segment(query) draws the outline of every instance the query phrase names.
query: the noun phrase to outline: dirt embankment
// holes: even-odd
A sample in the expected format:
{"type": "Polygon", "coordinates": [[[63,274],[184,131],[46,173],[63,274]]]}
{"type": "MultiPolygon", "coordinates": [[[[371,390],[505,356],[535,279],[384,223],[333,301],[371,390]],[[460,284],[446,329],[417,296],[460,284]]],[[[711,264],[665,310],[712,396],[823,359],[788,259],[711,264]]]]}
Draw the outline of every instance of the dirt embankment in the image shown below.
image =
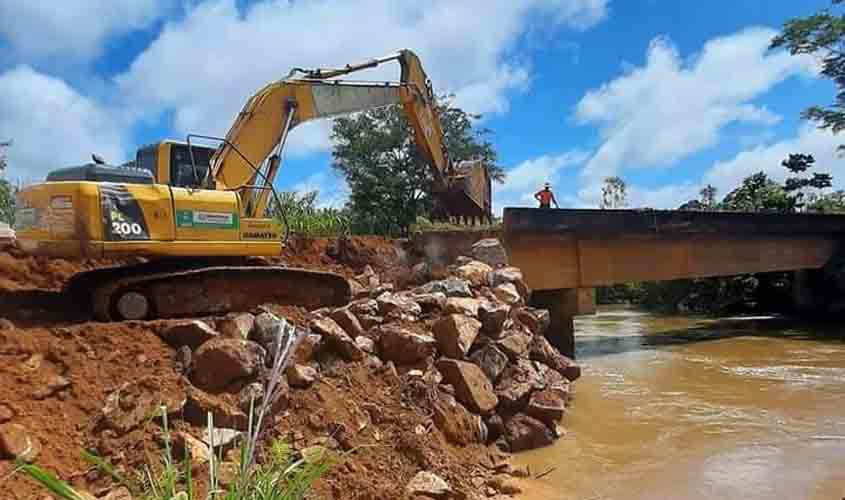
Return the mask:
{"type": "MultiPolygon", "coordinates": [[[[449,485],[451,498],[487,498],[514,491],[506,455],[499,448],[523,448],[546,443],[557,430],[547,414],[563,409],[558,394],[566,390],[576,368],[562,359],[535,361],[532,332],[542,328],[543,317],[523,307],[518,288],[509,284],[507,299],[514,304],[495,332],[479,333],[482,324],[473,308],[484,301],[497,306],[497,316],[505,309],[498,296],[470,276],[409,294],[394,293],[394,283],[427,282],[425,267],[409,268],[399,247],[383,238],[355,238],[340,243],[335,240],[295,241],[277,261],[293,266],[336,271],[357,279],[359,300],[343,311],[311,311],[268,304],[251,314],[207,319],[200,325],[184,320],[104,324],[90,321],[76,311],[54,311],[49,300],[74,273],[116,262],[73,262],[34,258],[11,252],[0,252],[0,449],[4,438],[36,444],[35,462],[71,481],[75,486],[99,496],[108,493],[110,483],[80,458],[82,448],[95,451],[126,473],[157,456],[161,445],[159,425],[148,416],[160,405],[167,406],[177,433],[201,437],[205,412],[211,411],[221,427],[244,428],[244,396],[265,374],[266,339],[262,339],[260,320],[270,311],[312,331],[310,347],[297,352],[297,372],[287,372],[291,387],[274,415],[271,432],[301,449],[316,443],[352,453],[317,484],[317,493],[327,499],[420,499],[406,487],[422,471],[433,473],[449,485]],[[451,331],[435,339],[430,331],[449,314],[467,318],[441,328],[451,331]],[[556,385],[537,378],[554,360],[556,385]],[[217,359],[231,355],[236,371],[221,370],[217,359]],[[465,360],[458,366],[442,352],[458,350],[450,356],[465,360]],[[490,370],[497,371],[492,381],[481,381],[490,370]]],[[[24,477],[10,474],[15,464],[0,450],[0,498],[44,499],[44,492],[24,477]]],[[[202,475],[202,463],[194,473],[202,475]]]]}

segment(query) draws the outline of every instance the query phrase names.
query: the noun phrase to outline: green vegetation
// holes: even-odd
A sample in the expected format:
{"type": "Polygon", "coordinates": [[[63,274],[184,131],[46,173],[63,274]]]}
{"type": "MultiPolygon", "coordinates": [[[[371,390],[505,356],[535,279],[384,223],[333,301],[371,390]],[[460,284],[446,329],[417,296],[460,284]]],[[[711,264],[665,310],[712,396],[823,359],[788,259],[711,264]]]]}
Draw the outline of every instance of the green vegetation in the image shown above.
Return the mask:
{"type": "MultiPolygon", "coordinates": [[[[0,222],[6,223],[10,225],[14,224],[15,200],[15,187],[10,183],[4,179],[0,179],[0,222]]],[[[5,152],[12,144],[12,140],[0,142],[0,174],[4,173],[8,166],[7,156],[5,152]]]]}
{"type": "MultiPolygon", "coordinates": [[[[337,458],[328,449],[320,447],[311,448],[301,456],[297,456],[289,446],[282,441],[274,440],[263,454],[263,461],[258,461],[259,441],[271,408],[282,392],[281,376],[288,361],[302,337],[291,324],[284,322],[277,330],[273,363],[267,378],[264,396],[258,406],[254,399],[250,406],[248,431],[240,441],[238,460],[234,465],[234,473],[227,477],[223,467],[222,449],[215,455],[213,416],[208,413],[208,426],[205,438],[209,475],[204,484],[209,492],[204,498],[210,500],[297,500],[304,498],[314,482],[325,474],[337,458]]],[[[83,452],[83,458],[111,478],[116,486],[125,486],[137,500],[199,500],[200,479],[192,476],[192,459],[189,446],[185,446],[185,456],[182,462],[177,462],[174,457],[172,439],[166,407],[161,407],[159,414],[164,444],[159,463],[146,465],[131,479],[124,478],[107,462],[88,452],[83,452]]],[[[37,465],[20,462],[17,470],[31,478],[62,500],[90,500],[85,495],[75,490],[67,483],[37,465]]]]}
{"type": "Polygon", "coordinates": [[[273,201],[268,209],[282,224],[286,224],[292,234],[297,234],[315,236],[335,236],[350,233],[350,218],[347,210],[341,210],[330,207],[317,207],[318,191],[311,191],[301,195],[294,192],[285,192],[279,193],[279,206],[273,201]]]}
{"type": "MultiPolygon", "coordinates": [[[[789,20],[784,24],[782,32],[772,40],[771,49],[786,48],[792,55],[810,55],[820,60],[821,66],[820,75],[833,81],[837,90],[833,104],[825,106],[814,105],[803,112],[803,117],[817,123],[820,128],[830,130],[835,134],[845,129],[845,15],[837,15],[830,9],[825,9],[811,16],[789,20]]],[[[844,0],[833,0],[832,5],[842,4],[844,0]]],[[[845,149],[840,145],[839,150],[845,149]]]]}
{"type": "MultiPolygon", "coordinates": [[[[345,179],[350,189],[350,197],[346,207],[350,218],[350,226],[353,232],[395,236],[404,235],[419,216],[430,218],[433,208],[430,193],[433,180],[432,172],[418,150],[413,131],[400,104],[335,119],[332,136],[335,145],[333,152],[333,166],[345,179]]],[[[497,153],[488,138],[489,130],[475,127],[480,115],[472,115],[452,105],[450,97],[440,97],[438,107],[444,134],[445,147],[453,162],[474,159],[484,159],[490,169],[491,177],[498,182],[504,180],[504,171],[497,163],[497,153]]]]}
{"type": "Polygon", "coordinates": [[[15,220],[15,196],[16,188],[6,180],[0,179],[0,222],[13,225],[15,220]]]}
{"type": "Polygon", "coordinates": [[[600,209],[618,209],[626,207],[628,203],[626,182],[620,176],[614,176],[603,179],[602,198],[600,204],[600,209]]]}

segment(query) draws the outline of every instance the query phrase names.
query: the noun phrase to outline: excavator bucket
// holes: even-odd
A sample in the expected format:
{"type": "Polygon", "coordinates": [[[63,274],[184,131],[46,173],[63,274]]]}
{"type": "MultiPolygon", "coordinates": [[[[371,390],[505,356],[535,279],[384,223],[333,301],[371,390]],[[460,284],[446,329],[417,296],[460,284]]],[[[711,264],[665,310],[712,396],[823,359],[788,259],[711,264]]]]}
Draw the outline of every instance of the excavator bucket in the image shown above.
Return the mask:
{"type": "Polygon", "coordinates": [[[463,161],[456,166],[455,173],[447,181],[448,186],[445,190],[435,193],[437,203],[440,209],[448,218],[462,222],[479,221],[483,223],[492,221],[491,182],[488,169],[482,159],[481,160],[463,161]]]}

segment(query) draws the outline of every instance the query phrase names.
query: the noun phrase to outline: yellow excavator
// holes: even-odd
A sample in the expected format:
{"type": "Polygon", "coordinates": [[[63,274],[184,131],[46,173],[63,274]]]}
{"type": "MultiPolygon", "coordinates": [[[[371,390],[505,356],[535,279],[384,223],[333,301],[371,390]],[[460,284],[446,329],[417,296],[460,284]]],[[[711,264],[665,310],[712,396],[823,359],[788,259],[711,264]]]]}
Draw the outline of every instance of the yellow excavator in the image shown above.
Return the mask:
{"type": "Polygon", "coordinates": [[[223,139],[190,134],[184,142],[167,140],[138,149],[135,160],[121,167],[111,166],[94,154],[94,163],[52,171],[44,182],[27,187],[17,194],[16,223],[17,245],[29,254],[68,258],[96,258],[145,257],[144,263],[105,268],[79,273],[70,279],[64,292],[77,299],[82,298],[97,318],[104,321],[204,315],[251,308],[262,303],[299,305],[311,308],[345,304],[350,298],[349,282],[335,274],[269,265],[255,257],[279,256],[290,234],[286,226],[267,212],[272,199],[278,200],[274,184],[288,136],[296,126],[310,120],[356,112],[401,103],[413,128],[418,149],[433,173],[432,191],[437,212],[443,218],[468,220],[490,219],[490,176],[482,161],[454,163],[448,157],[432,88],[417,56],[407,49],[388,56],[341,68],[293,69],[287,78],[266,85],[250,98],[223,139]],[[392,61],[399,61],[402,76],[398,82],[352,82],[337,78],[392,61]]]}

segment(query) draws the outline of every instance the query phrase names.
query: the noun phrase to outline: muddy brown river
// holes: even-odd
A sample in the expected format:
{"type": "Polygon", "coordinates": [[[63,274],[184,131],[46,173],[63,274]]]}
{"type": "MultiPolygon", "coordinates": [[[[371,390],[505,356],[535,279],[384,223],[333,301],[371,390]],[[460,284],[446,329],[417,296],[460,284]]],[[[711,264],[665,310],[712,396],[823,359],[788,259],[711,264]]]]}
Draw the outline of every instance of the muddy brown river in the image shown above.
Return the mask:
{"type": "Polygon", "coordinates": [[[573,404],[565,422],[569,434],[551,447],[518,455],[516,462],[529,465],[534,475],[555,468],[540,481],[532,482],[525,498],[532,500],[584,499],[802,499],[839,500],[845,498],[845,326],[813,326],[771,318],[730,318],[718,320],[689,317],[666,317],[615,306],[577,321],[577,354],[585,369],[582,378],[576,383],[573,404]]]}

